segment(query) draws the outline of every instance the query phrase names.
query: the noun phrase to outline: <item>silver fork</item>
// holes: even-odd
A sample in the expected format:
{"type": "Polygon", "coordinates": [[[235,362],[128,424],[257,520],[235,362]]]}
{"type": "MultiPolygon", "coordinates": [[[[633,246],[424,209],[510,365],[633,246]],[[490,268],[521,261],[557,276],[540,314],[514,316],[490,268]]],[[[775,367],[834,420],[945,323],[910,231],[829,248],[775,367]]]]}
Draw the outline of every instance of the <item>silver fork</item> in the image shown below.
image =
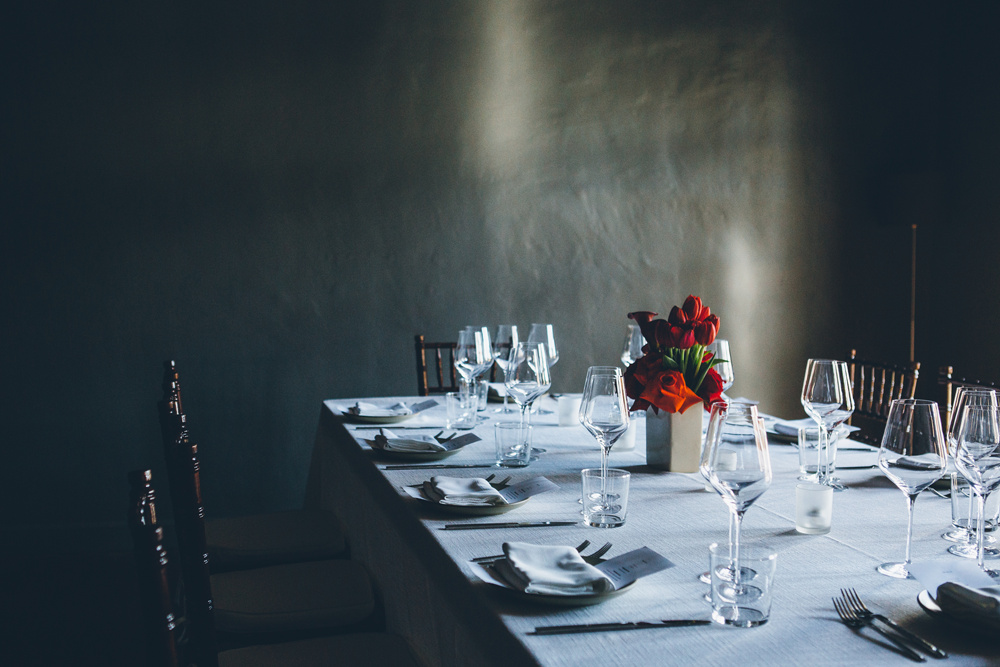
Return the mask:
{"type": "Polygon", "coordinates": [[[611,549],[613,543],[607,542],[590,555],[584,555],[583,560],[589,564],[595,565],[603,561],[601,557],[611,549]]]}
{"type": "MultiPolygon", "coordinates": [[[[505,554],[500,554],[498,555],[484,556],[473,558],[470,562],[481,563],[490,563],[505,558],[505,554]]],[[[589,540],[584,540],[579,546],[575,547],[576,551],[580,552],[591,544],[589,540]]]]}
{"type": "Polygon", "coordinates": [[[884,637],[893,643],[898,649],[901,652],[912,660],[919,662],[925,662],[926,660],[923,656],[917,653],[884,630],[859,617],[847,606],[846,602],[838,598],[832,598],[835,608],[843,623],[852,629],[857,630],[863,627],[869,627],[877,631],[884,637]]]}
{"type": "Polygon", "coordinates": [[[947,653],[924,639],[914,634],[882,614],[871,611],[863,602],[853,588],[841,589],[841,596],[856,616],[866,620],[877,620],[887,625],[903,638],[913,643],[919,648],[937,658],[948,658],[947,653]]]}

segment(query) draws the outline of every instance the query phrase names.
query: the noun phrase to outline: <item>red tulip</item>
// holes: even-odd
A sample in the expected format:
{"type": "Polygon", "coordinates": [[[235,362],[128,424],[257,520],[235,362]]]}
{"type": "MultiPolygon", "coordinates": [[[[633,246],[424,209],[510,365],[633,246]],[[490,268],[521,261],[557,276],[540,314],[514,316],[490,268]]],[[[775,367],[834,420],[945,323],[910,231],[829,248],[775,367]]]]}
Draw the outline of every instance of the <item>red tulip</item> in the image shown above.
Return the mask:
{"type": "Polygon", "coordinates": [[[682,309],[688,320],[698,322],[710,315],[710,311],[707,307],[703,307],[702,301],[699,296],[689,295],[683,305],[682,309]]]}
{"type": "Polygon", "coordinates": [[[709,345],[714,341],[717,334],[717,326],[710,320],[705,320],[695,326],[694,331],[694,335],[697,342],[702,345],[709,345]]]}

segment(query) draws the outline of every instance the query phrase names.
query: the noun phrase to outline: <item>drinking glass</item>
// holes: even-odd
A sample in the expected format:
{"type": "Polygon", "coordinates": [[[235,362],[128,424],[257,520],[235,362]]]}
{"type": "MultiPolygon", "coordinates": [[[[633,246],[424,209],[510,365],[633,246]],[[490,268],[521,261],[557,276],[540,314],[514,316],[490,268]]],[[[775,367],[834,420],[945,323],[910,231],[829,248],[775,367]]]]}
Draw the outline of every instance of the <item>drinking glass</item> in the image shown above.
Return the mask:
{"type": "Polygon", "coordinates": [[[454,362],[456,370],[460,373],[467,387],[468,391],[474,393],[475,385],[479,377],[492,366],[494,351],[489,332],[486,327],[473,327],[469,326],[459,332],[458,341],[455,352],[454,362]]]}
{"type": "Polygon", "coordinates": [[[886,426],[878,456],[878,467],[904,494],[907,500],[908,518],[905,558],[903,562],[888,562],[878,566],[877,570],[887,576],[906,579],[912,576],[909,572],[913,516],[913,507],[918,494],[942,476],[947,466],[947,448],[941,425],[937,402],[920,399],[895,399],[890,404],[886,426]]]}
{"type": "Polygon", "coordinates": [[[588,371],[580,407],[580,420],[583,425],[596,439],[601,446],[601,493],[600,502],[603,509],[610,511],[606,486],[609,453],[613,445],[627,430],[629,423],[629,415],[622,371],[617,367],[591,367],[588,371]]]}
{"type": "MultiPolygon", "coordinates": [[[[702,474],[722,497],[730,510],[732,520],[731,563],[740,563],[740,539],[743,516],[748,509],[768,488],[772,480],[772,473],[765,428],[755,405],[737,401],[713,405],[699,468],[702,474]]],[[[745,573],[733,566],[731,574],[734,596],[743,594],[742,578],[745,573]]]]}
{"type": "Polygon", "coordinates": [[[732,359],[729,342],[727,340],[716,338],[711,344],[706,347],[706,350],[713,353],[715,357],[723,361],[713,368],[718,372],[723,383],[723,394],[731,388],[734,383],[734,373],[732,359]]]}
{"type": "Polygon", "coordinates": [[[808,359],[801,397],[801,402],[807,414],[815,420],[820,428],[820,455],[817,483],[829,485],[840,492],[846,488],[834,476],[834,455],[831,455],[831,447],[835,446],[833,435],[834,430],[851,416],[854,410],[853,386],[851,382],[847,364],[842,361],[815,359],[808,359]]]}
{"type": "Polygon", "coordinates": [[[546,346],[546,350],[549,367],[555,365],[559,358],[559,355],[555,340],[553,324],[545,324],[533,323],[529,332],[529,336],[526,342],[542,343],[546,346]]]}
{"type": "Polygon", "coordinates": [[[1000,412],[996,405],[988,406],[967,405],[964,409],[963,423],[959,432],[955,461],[956,469],[967,479],[975,494],[978,502],[977,523],[977,565],[992,577],[1000,577],[1000,571],[988,569],[984,564],[984,529],[986,497],[1000,485],[1000,454],[996,451],[1000,444],[1000,412]]]}
{"type": "MultiPolygon", "coordinates": [[[[501,370],[505,375],[509,362],[510,351],[519,343],[518,331],[516,325],[500,325],[497,330],[497,333],[493,341],[494,351],[494,358],[501,370]]],[[[510,414],[517,411],[509,406],[507,393],[505,391],[503,404],[503,408],[497,408],[494,412],[510,414]]]]}
{"type": "Polygon", "coordinates": [[[521,424],[525,425],[529,422],[528,411],[533,401],[546,392],[551,385],[546,348],[544,344],[525,342],[520,342],[511,349],[505,374],[505,383],[506,393],[511,396],[521,409],[521,424]]]}
{"type": "Polygon", "coordinates": [[[623,365],[627,368],[637,360],[643,356],[642,349],[645,344],[639,325],[629,324],[625,337],[621,357],[623,365]]]}
{"type": "MultiPolygon", "coordinates": [[[[950,420],[948,424],[947,435],[949,456],[954,460],[956,455],[958,439],[964,416],[964,410],[967,405],[997,406],[996,390],[984,388],[959,386],[956,390],[950,420]]],[[[949,548],[950,553],[964,557],[976,557],[978,552],[976,544],[976,536],[972,526],[958,526],[942,535],[944,539],[959,543],[949,548]]],[[[969,493],[967,501],[970,508],[966,514],[970,519],[974,518],[976,506],[974,493],[969,493]]],[[[990,549],[991,555],[996,555],[996,549],[990,549]]],[[[961,500],[953,498],[953,503],[961,500]]]]}

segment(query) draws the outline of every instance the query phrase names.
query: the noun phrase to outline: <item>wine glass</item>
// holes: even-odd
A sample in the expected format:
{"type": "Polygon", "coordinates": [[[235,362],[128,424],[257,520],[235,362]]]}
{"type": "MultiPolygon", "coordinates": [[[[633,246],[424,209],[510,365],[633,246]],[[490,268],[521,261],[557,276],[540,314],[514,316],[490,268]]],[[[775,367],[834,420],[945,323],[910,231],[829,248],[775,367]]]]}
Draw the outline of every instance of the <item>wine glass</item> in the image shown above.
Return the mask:
{"type": "MultiPolygon", "coordinates": [[[[531,342],[544,344],[546,351],[548,362],[550,368],[555,365],[559,358],[559,353],[555,341],[553,325],[549,324],[532,323],[527,342],[531,342]]],[[[552,414],[551,411],[541,409],[540,407],[533,407],[533,411],[539,414],[552,414]]]]}
{"type": "Polygon", "coordinates": [[[913,508],[917,495],[942,476],[947,466],[947,448],[941,425],[937,402],[920,399],[895,399],[890,404],[886,426],[878,456],[878,467],[904,494],[907,500],[908,516],[906,548],[904,561],[883,563],[876,568],[882,574],[896,578],[911,578],[909,571],[913,515],[913,508]]]}
{"type": "Polygon", "coordinates": [[[607,476],[609,453],[614,444],[629,427],[629,415],[622,371],[617,367],[591,367],[588,371],[582,398],[579,416],[581,423],[597,440],[601,447],[601,486],[600,509],[595,514],[614,514],[618,509],[611,506],[607,491],[607,476]]]}
{"type": "Polygon", "coordinates": [[[746,511],[769,487],[772,480],[772,473],[767,440],[763,422],[758,416],[756,405],[749,403],[735,401],[713,405],[699,468],[702,474],[722,497],[730,509],[732,525],[730,576],[732,583],[730,592],[736,598],[747,599],[755,594],[754,587],[744,584],[740,581],[746,573],[742,567],[738,567],[742,520],[746,511]]]}
{"type": "Polygon", "coordinates": [[[729,341],[717,338],[705,348],[706,350],[713,353],[714,357],[724,361],[713,367],[718,372],[723,383],[723,396],[734,383],[734,373],[729,341]]]}
{"type": "Polygon", "coordinates": [[[506,391],[520,407],[522,427],[529,422],[528,410],[535,399],[544,394],[551,385],[545,344],[520,342],[511,349],[505,374],[505,383],[506,391]]]}
{"type": "MultiPolygon", "coordinates": [[[[997,407],[996,390],[985,388],[959,386],[956,390],[950,419],[947,430],[948,452],[953,461],[956,457],[959,434],[964,421],[965,407],[972,405],[997,407]]],[[[976,535],[971,525],[961,526],[956,525],[952,530],[942,535],[944,539],[958,543],[948,549],[949,553],[965,558],[976,558],[978,554],[976,535]]],[[[974,517],[976,506],[974,493],[970,493],[968,500],[969,506],[968,517],[974,517]]],[[[985,551],[986,555],[994,556],[1000,553],[997,549],[987,547],[985,551]]],[[[996,541],[991,537],[987,537],[984,542],[989,543],[996,541]]],[[[962,502],[959,497],[952,502],[962,502]]]]}
{"type": "Polygon", "coordinates": [[[807,414],[818,423],[820,437],[817,482],[828,485],[840,492],[846,488],[834,477],[835,465],[835,451],[830,450],[837,445],[832,436],[836,428],[850,417],[854,410],[853,386],[851,381],[847,364],[842,361],[815,359],[808,359],[801,397],[801,402],[807,414]]]}
{"type": "Polygon", "coordinates": [[[964,409],[963,421],[959,434],[955,460],[956,468],[968,481],[975,493],[978,503],[976,535],[977,535],[977,565],[993,578],[1000,577],[1000,571],[988,569],[984,564],[984,540],[985,505],[987,495],[1000,486],[1000,453],[996,452],[1000,444],[1000,412],[996,405],[967,405],[964,409]]]}
{"type": "Polygon", "coordinates": [[[639,325],[630,324],[625,335],[621,357],[623,365],[627,368],[637,360],[643,356],[642,349],[645,344],[639,325]]]}
{"type": "MultiPolygon", "coordinates": [[[[494,349],[494,357],[497,364],[505,375],[509,362],[510,349],[515,348],[519,341],[517,325],[500,325],[497,330],[497,333],[493,341],[494,349]]],[[[505,391],[504,396],[504,403],[502,408],[497,408],[494,412],[511,414],[517,411],[509,407],[507,394],[505,391]]]]}
{"type": "Polygon", "coordinates": [[[489,332],[486,327],[475,327],[469,326],[459,332],[458,340],[455,352],[454,363],[456,370],[460,373],[465,383],[467,391],[475,393],[475,386],[478,379],[492,365],[494,352],[489,332]]]}

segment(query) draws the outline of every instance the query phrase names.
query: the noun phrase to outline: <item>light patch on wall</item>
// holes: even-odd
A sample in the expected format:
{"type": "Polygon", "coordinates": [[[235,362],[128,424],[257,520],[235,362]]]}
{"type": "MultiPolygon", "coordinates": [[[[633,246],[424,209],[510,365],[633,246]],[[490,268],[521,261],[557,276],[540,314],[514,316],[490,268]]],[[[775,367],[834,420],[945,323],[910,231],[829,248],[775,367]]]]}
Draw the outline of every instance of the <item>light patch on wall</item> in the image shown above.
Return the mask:
{"type": "Polygon", "coordinates": [[[480,146],[478,160],[482,170],[495,177],[515,175],[523,166],[530,145],[531,127],[539,83],[533,59],[533,46],[529,27],[530,7],[521,0],[484,3],[483,29],[481,33],[483,60],[481,64],[482,79],[478,99],[477,120],[474,124],[473,144],[480,146]]]}

